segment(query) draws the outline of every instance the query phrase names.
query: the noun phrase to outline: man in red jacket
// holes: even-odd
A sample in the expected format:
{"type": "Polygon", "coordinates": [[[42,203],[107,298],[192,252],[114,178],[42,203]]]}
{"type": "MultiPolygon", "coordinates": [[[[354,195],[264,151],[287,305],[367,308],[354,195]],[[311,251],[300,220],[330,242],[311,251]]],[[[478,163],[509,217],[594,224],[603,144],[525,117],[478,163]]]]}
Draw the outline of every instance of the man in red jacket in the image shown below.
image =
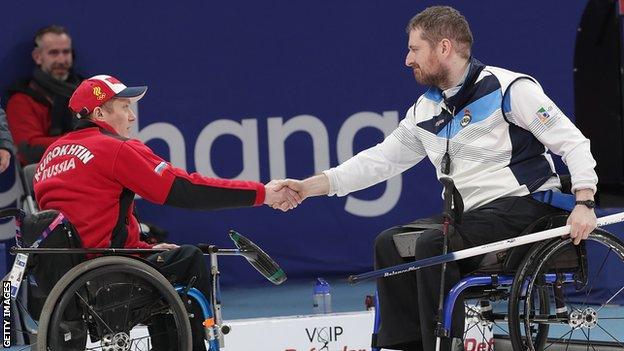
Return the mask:
{"type": "Polygon", "coordinates": [[[37,163],[48,146],[64,134],[72,130],[75,119],[67,105],[70,97],[82,78],[73,71],[73,53],[71,37],[65,28],[57,25],[52,25],[39,29],[34,38],[34,47],[32,53],[32,58],[36,66],[30,79],[16,81],[8,90],[9,98],[6,111],[10,130],[18,150],[19,159],[22,165],[37,163]]]}
{"type": "MultiPolygon", "coordinates": [[[[76,129],[57,140],[45,152],[34,175],[34,187],[37,200],[42,210],[53,209],[61,211],[76,227],[85,248],[165,248],[171,250],[148,257],[167,278],[186,285],[192,277],[196,278],[195,287],[209,297],[208,272],[200,250],[192,246],[180,246],[164,243],[153,246],[141,241],[138,221],[133,214],[135,193],[150,202],[192,209],[213,209],[257,206],[265,204],[285,210],[296,206],[301,200],[295,192],[274,183],[265,185],[257,182],[208,178],[197,173],[189,174],[182,169],[176,168],[155,154],[139,140],[129,139],[130,125],[136,118],[129,105],[144,96],[148,87],[127,87],[114,77],[99,74],[84,81],[77,87],[69,102],[70,109],[77,113],[80,120],[76,129]]],[[[191,321],[193,328],[194,350],[204,350],[203,331],[200,317],[191,321]]]]}

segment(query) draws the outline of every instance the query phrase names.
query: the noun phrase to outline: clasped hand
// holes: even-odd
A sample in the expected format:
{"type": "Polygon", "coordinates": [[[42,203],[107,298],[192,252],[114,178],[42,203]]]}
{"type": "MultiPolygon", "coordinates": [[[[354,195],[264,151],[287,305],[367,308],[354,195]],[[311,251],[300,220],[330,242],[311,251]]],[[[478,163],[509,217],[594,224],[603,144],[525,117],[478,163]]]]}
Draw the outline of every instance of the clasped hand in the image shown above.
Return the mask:
{"type": "Polygon", "coordinates": [[[292,209],[296,208],[306,197],[303,191],[302,181],[290,179],[286,179],[282,180],[273,180],[265,185],[265,201],[263,203],[275,209],[278,209],[285,212],[292,209]]]}

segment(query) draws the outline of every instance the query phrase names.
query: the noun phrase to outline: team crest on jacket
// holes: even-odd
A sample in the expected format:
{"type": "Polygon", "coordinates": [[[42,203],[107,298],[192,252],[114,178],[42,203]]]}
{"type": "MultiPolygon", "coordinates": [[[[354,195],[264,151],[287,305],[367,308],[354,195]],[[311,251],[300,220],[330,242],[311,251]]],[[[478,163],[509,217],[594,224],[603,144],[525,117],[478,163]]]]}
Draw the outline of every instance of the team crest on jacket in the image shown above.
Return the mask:
{"type": "Polygon", "coordinates": [[[537,118],[538,118],[541,123],[545,124],[551,116],[549,112],[552,110],[552,106],[551,106],[546,109],[544,107],[540,107],[536,113],[537,118]]]}
{"type": "Polygon", "coordinates": [[[470,123],[471,119],[471,113],[469,109],[465,109],[464,111],[464,115],[461,120],[460,123],[461,127],[465,127],[466,126],[470,123]]]}

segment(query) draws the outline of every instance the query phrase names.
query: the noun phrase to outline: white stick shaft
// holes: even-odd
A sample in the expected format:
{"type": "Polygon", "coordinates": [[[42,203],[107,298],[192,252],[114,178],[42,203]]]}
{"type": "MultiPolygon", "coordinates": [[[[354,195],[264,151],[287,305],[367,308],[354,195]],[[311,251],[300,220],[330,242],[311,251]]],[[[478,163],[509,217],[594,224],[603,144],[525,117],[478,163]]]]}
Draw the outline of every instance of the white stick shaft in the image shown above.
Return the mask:
{"type": "MultiPolygon", "coordinates": [[[[416,270],[421,268],[476,256],[491,252],[498,251],[535,242],[566,235],[570,233],[570,225],[564,226],[509,239],[499,241],[438,256],[427,258],[412,262],[355,275],[349,277],[349,282],[354,283],[363,279],[386,277],[416,270]]],[[[597,226],[599,227],[624,221],[624,212],[622,212],[602,217],[597,219],[597,226]]]]}
{"type": "MultiPolygon", "coordinates": [[[[472,257],[490,252],[502,250],[535,242],[566,235],[570,233],[570,225],[563,226],[538,232],[504,240],[454,252],[455,260],[457,260],[472,257]]],[[[602,217],[597,220],[597,226],[599,227],[624,221],[624,212],[614,214],[602,217]]]]}

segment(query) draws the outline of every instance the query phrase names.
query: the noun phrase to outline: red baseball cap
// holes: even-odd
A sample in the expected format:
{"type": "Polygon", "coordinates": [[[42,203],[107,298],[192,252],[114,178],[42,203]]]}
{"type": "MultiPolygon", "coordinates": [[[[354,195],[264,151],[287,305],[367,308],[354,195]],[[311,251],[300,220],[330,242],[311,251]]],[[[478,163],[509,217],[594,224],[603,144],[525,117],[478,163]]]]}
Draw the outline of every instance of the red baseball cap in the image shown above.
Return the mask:
{"type": "Polygon", "coordinates": [[[148,86],[128,87],[117,79],[109,75],[97,75],[83,81],[76,89],[69,100],[69,108],[73,111],[81,118],[85,117],[92,112],[97,107],[102,105],[113,98],[127,98],[134,102],[140,100],[145,94],[148,86]]]}

